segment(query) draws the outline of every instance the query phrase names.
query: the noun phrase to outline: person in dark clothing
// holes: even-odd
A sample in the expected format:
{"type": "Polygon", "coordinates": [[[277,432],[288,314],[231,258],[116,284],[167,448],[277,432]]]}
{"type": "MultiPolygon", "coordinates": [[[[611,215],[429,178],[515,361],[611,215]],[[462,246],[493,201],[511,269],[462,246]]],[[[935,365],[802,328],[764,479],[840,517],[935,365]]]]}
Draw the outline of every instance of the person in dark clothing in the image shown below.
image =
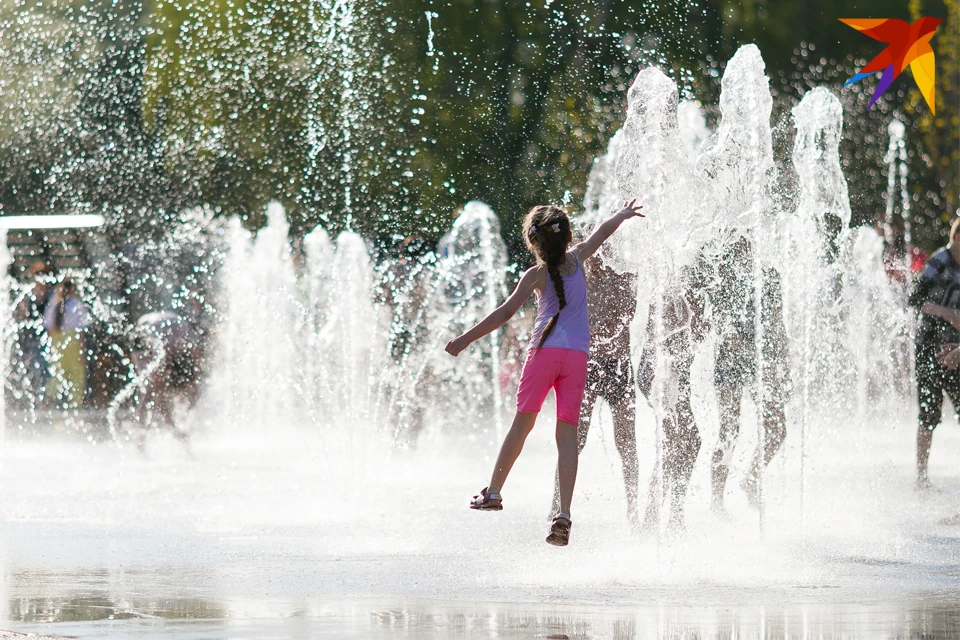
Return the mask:
{"type": "Polygon", "coordinates": [[[45,355],[43,318],[52,288],[51,284],[52,270],[45,262],[37,261],[29,266],[29,275],[33,285],[15,301],[14,318],[18,329],[17,333],[18,349],[20,356],[14,364],[24,372],[26,395],[32,405],[44,397],[49,374],[49,366],[45,355]]]}
{"type": "Polygon", "coordinates": [[[916,483],[918,490],[930,487],[927,468],[933,432],[940,422],[942,415],[943,394],[948,395],[956,413],[960,410],[960,374],[940,361],[943,352],[960,342],[960,331],[943,317],[947,312],[960,310],[960,217],[951,226],[949,244],[931,256],[913,287],[907,304],[920,310],[922,315],[915,340],[915,369],[919,406],[917,441],[917,472],[916,483]]]}

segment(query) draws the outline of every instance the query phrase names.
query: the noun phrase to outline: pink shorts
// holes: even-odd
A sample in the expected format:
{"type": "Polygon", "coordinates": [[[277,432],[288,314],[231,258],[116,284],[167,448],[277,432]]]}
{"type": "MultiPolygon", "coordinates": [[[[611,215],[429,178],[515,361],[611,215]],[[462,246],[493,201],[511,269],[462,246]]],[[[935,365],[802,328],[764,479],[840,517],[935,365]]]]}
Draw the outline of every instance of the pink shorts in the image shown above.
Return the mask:
{"type": "Polygon", "coordinates": [[[572,424],[578,424],[581,404],[585,388],[587,373],[588,354],[582,351],[560,348],[544,347],[537,351],[529,350],[521,375],[517,396],[517,408],[520,413],[538,413],[551,387],[556,391],[557,419],[572,424]]]}

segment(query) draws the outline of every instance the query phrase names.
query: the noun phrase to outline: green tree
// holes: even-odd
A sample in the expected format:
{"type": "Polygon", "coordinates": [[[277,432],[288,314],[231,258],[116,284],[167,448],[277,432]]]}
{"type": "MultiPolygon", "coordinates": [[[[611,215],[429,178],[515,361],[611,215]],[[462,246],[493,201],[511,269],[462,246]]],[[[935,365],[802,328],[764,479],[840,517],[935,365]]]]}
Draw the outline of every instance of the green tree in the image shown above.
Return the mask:
{"type": "Polygon", "coordinates": [[[911,19],[915,20],[928,13],[944,18],[932,43],[936,59],[936,81],[935,88],[936,116],[931,112],[915,87],[910,91],[909,100],[904,106],[922,140],[918,155],[918,173],[921,177],[916,186],[916,196],[929,205],[928,217],[915,220],[921,225],[925,223],[931,227],[927,244],[932,245],[945,238],[950,223],[960,207],[960,2],[953,0],[938,2],[911,0],[909,8],[911,19]]]}
{"type": "Polygon", "coordinates": [[[541,201],[579,203],[591,163],[623,121],[626,90],[639,68],[656,63],[675,78],[686,96],[701,99],[713,120],[724,63],[742,43],[756,42],[762,51],[777,99],[775,119],[778,150],[788,156],[792,138],[789,109],[810,87],[826,83],[844,100],[847,132],[843,150],[857,222],[873,221],[883,209],[885,124],[896,113],[910,127],[918,229],[939,233],[941,217],[957,205],[957,0],[913,0],[910,11],[949,18],[934,40],[938,63],[938,115],[932,119],[904,76],[870,113],[864,106],[873,84],[841,87],[857,66],[877,53],[879,44],[837,21],[837,17],[911,17],[899,1],[704,0],[696,4],[674,0],[642,4],[597,0],[539,0],[525,4],[496,0],[317,0],[279,3],[268,0],[154,0],[146,6],[134,0],[25,2],[0,8],[4,100],[0,117],[0,201],[8,211],[65,209],[80,203],[125,213],[126,224],[149,228],[179,208],[208,203],[225,215],[241,215],[255,228],[269,199],[285,203],[297,235],[321,222],[333,232],[346,227],[387,240],[414,233],[436,238],[448,227],[460,204],[473,197],[488,201],[503,218],[507,238],[513,237],[525,209],[541,201]]]}

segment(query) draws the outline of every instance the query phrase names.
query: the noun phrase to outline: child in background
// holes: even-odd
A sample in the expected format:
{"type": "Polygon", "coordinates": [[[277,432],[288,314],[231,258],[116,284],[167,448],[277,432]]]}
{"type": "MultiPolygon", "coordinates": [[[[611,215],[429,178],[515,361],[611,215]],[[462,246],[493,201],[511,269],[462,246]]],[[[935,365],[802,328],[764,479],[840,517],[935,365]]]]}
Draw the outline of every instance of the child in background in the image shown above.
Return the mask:
{"type": "Polygon", "coordinates": [[[465,333],[446,344],[446,351],[455,357],[472,343],[502,326],[516,313],[531,294],[536,290],[538,306],[533,335],[521,376],[518,393],[517,412],[499,453],[489,485],[471,501],[470,508],[480,510],[502,510],[500,491],[523,446],[550,389],[555,389],[557,408],[556,438],[557,442],[560,507],[552,522],[547,542],[561,547],[568,543],[571,527],[570,508],[577,470],[577,427],[586,379],[590,337],[585,280],[582,265],[628,218],[642,217],[634,199],[608,220],[597,227],[587,240],[571,247],[572,237],[570,222],[565,212],[555,206],[536,206],[527,214],[523,226],[524,241],[538,263],[525,272],[513,293],[503,304],[465,333]]]}

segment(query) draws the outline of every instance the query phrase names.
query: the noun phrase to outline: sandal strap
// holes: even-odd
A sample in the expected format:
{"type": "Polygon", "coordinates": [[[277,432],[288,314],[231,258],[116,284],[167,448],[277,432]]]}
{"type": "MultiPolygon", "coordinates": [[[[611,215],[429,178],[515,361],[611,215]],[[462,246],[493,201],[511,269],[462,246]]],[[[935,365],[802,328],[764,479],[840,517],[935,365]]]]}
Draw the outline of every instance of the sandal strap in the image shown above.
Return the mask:
{"type": "Polygon", "coordinates": [[[474,496],[474,503],[484,503],[490,501],[502,501],[501,495],[498,493],[488,493],[488,489],[486,486],[479,494],[474,496]]]}

